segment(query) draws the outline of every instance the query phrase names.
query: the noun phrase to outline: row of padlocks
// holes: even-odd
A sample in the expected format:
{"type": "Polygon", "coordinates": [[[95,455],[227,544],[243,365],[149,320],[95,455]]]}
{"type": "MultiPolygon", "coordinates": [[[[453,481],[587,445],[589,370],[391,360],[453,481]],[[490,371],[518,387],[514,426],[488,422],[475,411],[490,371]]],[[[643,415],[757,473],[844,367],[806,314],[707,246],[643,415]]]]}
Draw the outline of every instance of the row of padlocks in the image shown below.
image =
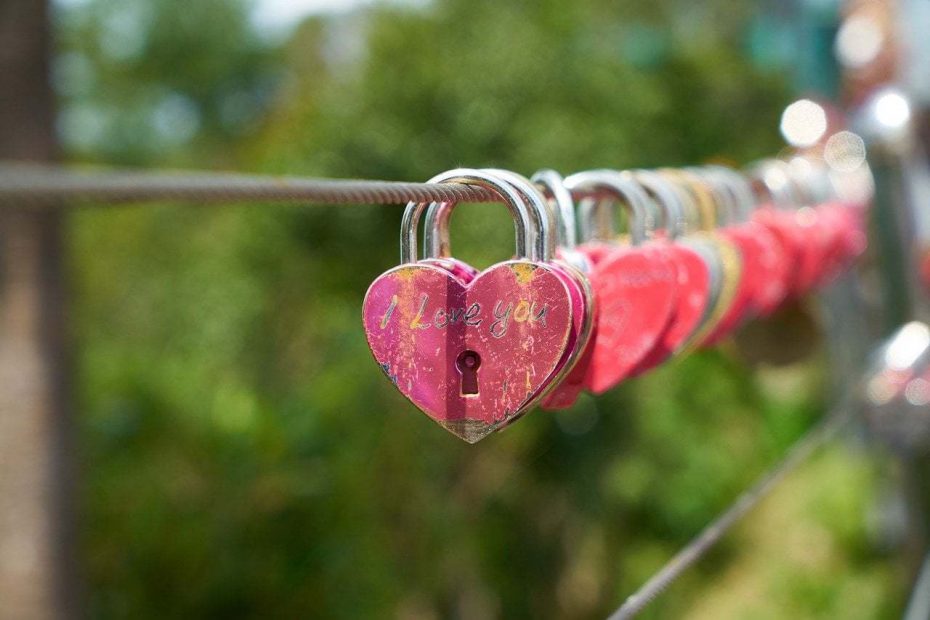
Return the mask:
{"type": "Polygon", "coordinates": [[[539,404],[544,410],[569,408],[583,391],[599,394],[678,355],[717,343],[750,318],[775,312],[786,300],[807,294],[847,267],[865,249],[864,218],[866,203],[839,199],[825,175],[816,174],[816,162],[811,162],[802,178],[786,162],[765,161],[745,173],[719,166],[675,170],[585,171],[563,178],[552,170],[540,171],[530,179],[505,170],[457,169],[436,176],[429,182],[475,184],[497,192],[512,214],[516,229],[516,257],[480,271],[452,255],[447,227],[455,203],[408,203],[401,230],[401,264],[378,277],[366,295],[363,314],[367,339],[377,362],[398,390],[438,424],[471,443],[511,423],[539,404]],[[626,213],[626,229],[621,234],[614,226],[618,207],[626,213]],[[418,255],[417,228],[424,218],[423,255],[418,255]]]}

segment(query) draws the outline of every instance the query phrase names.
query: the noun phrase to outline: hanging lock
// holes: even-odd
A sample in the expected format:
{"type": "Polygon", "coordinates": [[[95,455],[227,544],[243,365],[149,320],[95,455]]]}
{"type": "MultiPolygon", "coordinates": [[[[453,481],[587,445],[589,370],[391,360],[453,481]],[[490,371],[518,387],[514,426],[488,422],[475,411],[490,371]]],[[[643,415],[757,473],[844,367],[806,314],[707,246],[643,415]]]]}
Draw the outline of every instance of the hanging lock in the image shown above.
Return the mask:
{"type": "Polygon", "coordinates": [[[660,172],[684,191],[693,205],[700,222],[701,229],[685,237],[689,246],[700,253],[710,267],[711,276],[710,299],[700,326],[682,346],[683,350],[690,350],[700,345],[717,327],[733,303],[742,277],[742,258],[739,251],[732,242],[716,230],[716,224],[720,218],[719,212],[724,206],[718,204],[708,183],[700,176],[691,171],[663,169],[660,172]]]}
{"type": "Polygon", "coordinates": [[[719,231],[720,235],[730,241],[740,254],[742,262],[742,276],[733,301],[715,329],[704,339],[704,346],[711,346],[716,344],[731,334],[746,320],[758,314],[775,299],[784,298],[791,273],[783,247],[775,236],[767,228],[750,219],[755,206],[751,189],[743,177],[734,171],[720,166],[708,166],[700,170],[723,206],[728,221],[719,231]]]}
{"type": "Polygon", "coordinates": [[[584,347],[580,350],[578,359],[569,373],[562,380],[542,401],[542,407],[551,410],[559,410],[569,408],[575,403],[585,387],[585,380],[591,363],[596,335],[596,298],[588,277],[593,267],[590,260],[584,253],[577,250],[577,233],[573,199],[570,192],[565,186],[563,177],[554,170],[541,170],[534,174],[531,180],[537,186],[552,209],[556,220],[556,258],[579,278],[586,298],[589,315],[589,329],[584,347]]]}
{"type": "Polygon", "coordinates": [[[634,373],[639,374],[658,365],[679,351],[700,326],[711,298],[711,268],[698,250],[683,242],[680,236],[687,231],[688,218],[681,190],[656,171],[636,170],[627,174],[640,185],[658,207],[663,217],[664,228],[656,233],[652,242],[660,247],[675,267],[677,298],[669,325],[655,348],[637,366],[634,373]]]}
{"type": "Polygon", "coordinates": [[[752,220],[770,231],[781,247],[784,259],[788,266],[783,293],[780,297],[775,295],[766,298],[760,297],[757,302],[761,316],[768,316],[797,294],[797,274],[804,252],[805,240],[802,231],[797,225],[793,211],[798,199],[790,185],[789,179],[783,167],[769,160],[752,165],[747,171],[757,207],[752,214],[752,220]]]}
{"type": "Polygon", "coordinates": [[[579,206],[585,241],[579,248],[592,262],[590,278],[597,302],[597,327],[585,382],[587,389],[595,393],[603,393],[631,374],[642,360],[656,347],[669,325],[676,299],[676,269],[662,249],[646,242],[646,233],[654,227],[655,218],[648,197],[636,183],[616,171],[600,170],[577,173],[566,178],[564,184],[571,192],[607,194],[610,199],[585,198],[579,206]],[[623,204],[628,210],[629,245],[616,242],[611,219],[603,216],[610,212],[598,207],[607,206],[613,207],[623,204]]]}
{"type": "MultiPolygon", "coordinates": [[[[558,391],[577,365],[590,339],[594,321],[594,300],[593,293],[587,278],[577,267],[585,267],[578,258],[568,253],[569,260],[556,257],[555,247],[564,225],[558,211],[554,209],[533,182],[511,171],[485,168],[484,172],[495,175],[508,183],[523,196],[530,208],[529,213],[536,229],[542,232],[536,236],[537,251],[546,263],[551,265],[554,273],[561,277],[571,294],[573,306],[573,320],[569,351],[562,365],[556,372],[550,386],[549,394],[558,391]]],[[[449,204],[435,203],[428,209],[424,229],[424,245],[428,253],[426,260],[450,260],[452,255],[449,241],[448,226],[452,208],[449,204]]],[[[548,395],[540,394],[547,397],[543,401],[544,407],[548,401],[548,395]]]]}
{"type": "Polygon", "coordinates": [[[377,363],[401,393],[429,417],[460,438],[473,443],[521,417],[550,386],[572,351],[574,302],[558,268],[544,261],[535,240],[548,231],[535,231],[525,196],[496,175],[474,169],[457,169],[435,176],[429,183],[461,183],[478,185],[498,192],[513,214],[516,227],[517,258],[492,265],[467,282],[448,270],[430,262],[416,260],[416,227],[427,203],[409,203],[403,216],[401,234],[401,264],[376,278],[366,294],[362,311],[367,340],[377,363]]]}

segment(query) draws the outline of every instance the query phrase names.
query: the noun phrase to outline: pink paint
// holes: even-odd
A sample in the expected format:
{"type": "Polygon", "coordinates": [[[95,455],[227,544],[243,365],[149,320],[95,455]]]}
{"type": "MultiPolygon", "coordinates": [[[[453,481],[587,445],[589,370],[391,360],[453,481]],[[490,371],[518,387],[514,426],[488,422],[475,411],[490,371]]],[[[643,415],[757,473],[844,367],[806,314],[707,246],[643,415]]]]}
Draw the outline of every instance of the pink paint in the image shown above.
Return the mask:
{"type": "Polygon", "coordinates": [[[770,296],[756,298],[757,307],[761,315],[768,315],[775,311],[790,297],[798,293],[797,270],[804,252],[804,240],[803,233],[796,224],[792,212],[779,210],[773,207],[765,207],[754,212],[752,220],[767,228],[774,236],[781,249],[782,259],[787,264],[783,293],[779,296],[774,294],[770,296]]]}
{"type": "Polygon", "coordinates": [[[543,399],[541,404],[544,409],[551,410],[566,409],[573,405],[584,389],[584,381],[590,361],[595,329],[595,297],[587,278],[581,272],[565,263],[558,264],[567,277],[566,285],[573,291],[573,300],[576,310],[573,330],[576,336],[571,353],[564,367],[559,373],[562,377],[543,399]]]}
{"type": "Polygon", "coordinates": [[[588,390],[599,394],[607,391],[629,375],[657,344],[669,323],[675,301],[677,275],[673,265],[658,252],[651,251],[643,246],[610,246],[592,244],[580,248],[591,260],[594,265],[590,278],[597,302],[597,332],[585,381],[588,390]]]}
{"type": "Polygon", "coordinates": [[[663,251],[675,267],[676,279],[676,298],[669,324],[656,346],[635,368],[634,374],[639,374],[658,365],[666,360],[677,351],[699,328],[710,298],[710,275],[707,265],[698,253],[684,245],[667,242],[663,244],[663,251]]]}
{"type": "Polygon", "coordinates": [[[758,248],[751,236],[745,234],[737,227],[728,227],[720,230],[720,235],[734,246],[740,254],[741,271],[732,300],[715,327],[702,343],[702,346],[713,346],[731,334],[747,315],[751,307],[753,292],[762,275],[759,261],[758,248]]]}
{"type": "Polygon", "coordinates": [[[370,287],[364,302],[364,324],[369,345],[377,362],[400,391],[428,416],[461,438],[473,442],[506,425],[527,411],[557,376],[572,346],[575,303],[559,272],[553,266],[516,259],[492,266],[467,283],[441,267],[422,263],[399,266],[381,275],[370,287]],[[465,351],[475,352],[481,363],[475,369],[476,393],[463,393],[464,372],[461,357],[465,351]]]}

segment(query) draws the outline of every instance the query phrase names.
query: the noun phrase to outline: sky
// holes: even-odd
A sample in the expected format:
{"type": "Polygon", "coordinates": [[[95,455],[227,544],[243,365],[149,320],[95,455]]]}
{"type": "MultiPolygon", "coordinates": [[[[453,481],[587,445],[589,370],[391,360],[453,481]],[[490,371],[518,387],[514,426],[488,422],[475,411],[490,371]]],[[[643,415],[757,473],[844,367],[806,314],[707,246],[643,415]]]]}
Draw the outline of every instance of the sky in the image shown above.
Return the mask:
{"type": "MultiPolygon", "coordinates": [[[[252,17],[257,28],[266,35],[275,36],[285,36],[306,17],[314,14],[335,13],[343,13],[364,5],[373,4],[376,0],[252,0],[253,8],[252,17]]],[[[66,7],[83,5],[87,0],[54,0],[56,5],[66,7]]],[[[399,4],[424,4],[429,0],[381,0],[399,4]]]]}
{"type": "MultiPolygon", "coordinates": [[[[272,35],[285,35],[304,18],[313,14],[346,12],[361,6],[371,4],[376,0],[254,0],[253,19],[259,30],[272,35]]],[[[422,0],[389,0],[395,3],[422,4],[422,0]]]]}

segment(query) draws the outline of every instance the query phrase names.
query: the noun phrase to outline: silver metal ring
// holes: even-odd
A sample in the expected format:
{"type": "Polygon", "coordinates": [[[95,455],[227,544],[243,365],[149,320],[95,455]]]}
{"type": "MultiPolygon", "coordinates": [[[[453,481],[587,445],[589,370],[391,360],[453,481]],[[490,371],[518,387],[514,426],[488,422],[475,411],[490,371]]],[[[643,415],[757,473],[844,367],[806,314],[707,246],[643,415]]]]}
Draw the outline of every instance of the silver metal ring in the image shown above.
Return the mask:
{"type": "MultiPolygon", "coordinates": [[[[563,185],[573,193],[602,192],[608,193],[614,198],[609,202],[625,204],[628,208],[629,216],[629,232],[632,244],[639,244],[647,239],[647,230],[654,230],[654,219],[650,211],[650,199],[643,189],[635,182],[624,176],[618,171],[608,170],[593,170],[573,174],[565,178],[563,185]]],[[[595,225],[593,218],[593,211],[600,201],[587,198],[580,203],[579,212],[583,238],[587,240],[593,238],[595,225]]]]}

